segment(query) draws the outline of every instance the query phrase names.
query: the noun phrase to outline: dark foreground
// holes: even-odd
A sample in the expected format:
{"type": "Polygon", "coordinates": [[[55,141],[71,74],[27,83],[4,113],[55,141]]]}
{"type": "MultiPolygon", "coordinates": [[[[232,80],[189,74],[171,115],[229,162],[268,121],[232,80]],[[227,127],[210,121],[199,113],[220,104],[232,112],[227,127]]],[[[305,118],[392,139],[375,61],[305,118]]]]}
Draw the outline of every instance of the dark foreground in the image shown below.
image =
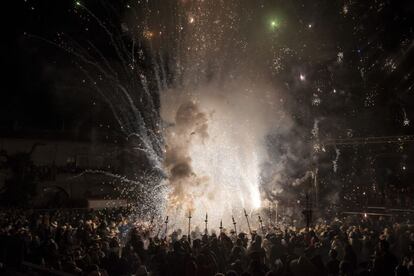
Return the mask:
{"type": "Polygon", "coordinates": [[[272,227],[266,228],[265,233],[253,234],[238,233],[223,231],[219,234],[211,233],[207,236],[196,229],[191,234],[191,240],[178,229],[165,239],[160,231],[150,223],[138,224],[127,209],[109,209],[100,211],[80,210],[39,211],[5,210],[0,211],[0,275],[181,275],[253,275],[309,276],[314,275],[414,275],[414,225],[407,220],[398,222],[379,218],[356,218],[346,221],[334,220],[330,223],[317,225],[309,231],[285,227],[280,228],[272,227]]]}

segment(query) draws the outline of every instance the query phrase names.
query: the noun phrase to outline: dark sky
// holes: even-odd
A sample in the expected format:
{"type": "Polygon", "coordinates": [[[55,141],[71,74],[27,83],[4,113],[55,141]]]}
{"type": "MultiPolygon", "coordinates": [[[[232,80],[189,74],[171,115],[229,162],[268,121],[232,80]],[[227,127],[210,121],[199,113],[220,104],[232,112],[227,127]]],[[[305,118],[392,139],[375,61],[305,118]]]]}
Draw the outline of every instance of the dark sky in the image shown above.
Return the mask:
{"type": "MultiPolygon", "coordinates": [[[[308,8],[300,9],[307,1],[298,1],[287,4],[282,1],[257,1],[266,4],[262,15],[268,14],[279,6],[288,20],[300,22],[313,22],[318,29],[317,40],[303,36],[303,40],[309,43],[313,40],[317,44],[326,36],[331,43],[337,43],[350,58],[342,69],[337,70],[338,83],[356,84],[354,89],[361,91],[346,97],[347,103],[335,107],[334,103],[315,113],[328,116],[337,109],[352,107],[354,115],[343,119],[349,122],[350,128],[360,129],[360,135],[385,135],[413,133],[412,123],[408,126],[403,125],[404,116],[414,121],[413,76],[413,23],[414,13],[413,2],[408,0],[394,1],[316,1],[308,8]],[[358,59],[363,60],[365,70],[378,59],[380,68],[366,73],[366,86],[362,87],[359,79],[358,59]],[[371,89],[375,87],[373,94],[375,106],[367,108],[364,104],[368,97],[362,89],[371,89]],[[384,73],[387,57],[396,63],[396,68],[389,74],[384,73]],[[349,10],[349,14],[338,20],[340,8],[349,10]],[[368,126],[369,121],[376,126],[374,130],[368,126]],[[361,118],[366,125],[360,125],[361,118]],[[371,130],[361,131],[367,128],[371,130]]],[[[7,132],[14,130],[58,130],[64,128],[71,131],[79,131],[104,124],[114,126],[113,119],[107,107],[91,89],[81,83],[83,76],[74,63],[74,59],[62,50],[40,39],[54,41],[58,32],[65,33],[76,41],[81,41],[88,38],[105,51],[105,39],[96,34],[93,30],[99,27],[76,10],[74,1],[30,0],[17,0],[6,3],[11,6],[6,10],[12,14],[3,35],[4,40],[1,44],[1,58],[4,70],[3,79],[4,86],[0,98],[0,130],[7,132]],[[35,35],[41,38],[34,38],[27,35],[35,35]]],[[[84,1],[98,16],[107,18],[98,1],[84,1]]],[[[329,66],[313,62],[309,67],[316,79],[318,74],[329,66]]],[[[128,1],[117,1],[116,8],[120,13],[128,1]]],[[[109,18],[115,22],[120,22],[119,18],[109,18]]],[[[343,97],[334,101],[344,101],[343,97]]],[[[294,38],[289,42],[296,43],[294,38]]]]}
{"type": "Polygon", "coordinates": [[[4,70],[3,79],[4,86],[0,98],[0,131],[9,133],[16,130],[20,132],[59,131],[63,129],[70,132],[80,132],[87,131],[94,126],[113,124],[112,116],[108,116],[108,110],[96,94],[87,87],[81,84],[81,80],[85,78],[75,65],[71,56],[57,46],[49,44],[46,40],[54,41],[57,33],[64,32],[69,36],[81,40],[85,39],[82,23],[76,14],[73,1],[22,1],[12,1],[7,5],[13,5],[8,11],[14,13],[4,35],[5,39],[1,45],[1,58],[4,70]]]}

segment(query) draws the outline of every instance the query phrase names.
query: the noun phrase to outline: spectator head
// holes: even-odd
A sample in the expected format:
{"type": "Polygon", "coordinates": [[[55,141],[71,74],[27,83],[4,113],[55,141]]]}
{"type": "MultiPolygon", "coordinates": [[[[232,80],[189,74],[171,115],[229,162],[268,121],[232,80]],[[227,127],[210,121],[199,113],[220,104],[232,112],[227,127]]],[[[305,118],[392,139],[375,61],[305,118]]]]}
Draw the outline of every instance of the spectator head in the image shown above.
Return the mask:
{"type": "Polygon", "coordinates": [[[389,248],[389,243],[385,240],[380,240],[378,243],[378,248],[380,252],[388,252],[389,248]]]}
{"type": "Polygon", "coordinates": [[[260,235],[256,235],[255,237],[255,241],[257,245],[261,245],[262,241],[262,237],[260,235]]]}
{"type": "Polygon", "coordinates": [[[179,241],[175,241],[173,245],[174,251],[175,252],[180,252],[182,251],[182,247],[180,242],[179,241]]]}
{"type": "Polygon", "coordinates": [[[236,241],[236,246],[240,246],[239,247],[243,246],[243,244],[242,239],[238,238],[236,241]]]}
{"type": "Polygon", "coordinates": [[[226,276],[238,276],[238,273],[236,271],[232,270],[228,270],[226,273],[226,276]]]}
{"type": "Polygon", "coordinates": [[[414,242],[411,242],[409,245],[409,251],[412,253],[414,253],[414,242]]]}
{"type": "Polygon", "coordinates": [[[338,257],[338,253],[335,249],[331,249],[329,252],[329,254],[330,258],[335,259],[338,257]]]}

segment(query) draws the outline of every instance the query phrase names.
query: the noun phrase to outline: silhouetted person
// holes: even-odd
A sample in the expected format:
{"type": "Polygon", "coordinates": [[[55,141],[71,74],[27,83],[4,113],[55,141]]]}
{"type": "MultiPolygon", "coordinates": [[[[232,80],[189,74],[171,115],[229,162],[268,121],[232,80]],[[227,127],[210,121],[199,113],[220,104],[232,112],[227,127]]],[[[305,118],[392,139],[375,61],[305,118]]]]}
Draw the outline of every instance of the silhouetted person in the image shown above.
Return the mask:
{"type": "Polygon", "coordinates": [[[393,275],[396,267],[398,263],[396,258],[389,250],[389,244],[388,242],[384,240],[380,240],[378,243],[377,250],[375,254],[375,257],[373,267],[373,271],[374,275],[379,276],[386,276],[393,275]]]}
{"type": "Polygon", "coordinates": [[[356,270],[357,264],[357,257],[354,251],[352,246],[350,244],[346,244],[344,250],[344,256],[343,261],[347,261],[351,266],[351,273],[352,273],[356,270]]]}
{"type": "Polygon", "coordinates": [[[332,276],[340,274],[339,273],[339,269],[340,261],[337,259],[338,255],[337,251],[333,249],[332,249],[329,251],[329,255],[330,259],[327,264],[326,267],[328,274],[328,275],[332,276]]]}

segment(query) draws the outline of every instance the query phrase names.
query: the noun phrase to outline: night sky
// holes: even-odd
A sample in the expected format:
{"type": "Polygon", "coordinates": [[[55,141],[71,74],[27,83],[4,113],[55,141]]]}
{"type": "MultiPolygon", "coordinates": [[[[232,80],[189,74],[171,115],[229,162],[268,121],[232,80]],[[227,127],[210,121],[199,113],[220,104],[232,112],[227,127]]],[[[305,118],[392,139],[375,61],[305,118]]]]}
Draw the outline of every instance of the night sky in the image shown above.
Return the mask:
{"type": "MultiPolygon", "coordinates": [[[[5,35],[7,39],[2,44],[1,58],[5,69],[4,80],[5,86],[2,93],[0,102],[1,106],[0,125],[1,131],[8,133],[12,131],[35,133],[45,131],[59,131],[63,130],[74,133],[87,132],[93,127],[111,124],[113,120],[112,116],[107,116],[108,110],[89,88],[81,85],[81,81],[84,77],[72,61],[72,57],[59,48],[50,44],[44,40],[53,40],[57,32],[64,32],[79,39],[85,39],[84,29],[74,9],[74,1],[11,1],[10,11],[14,14],[5,35]],[[27,37],[35,34],[38,38],[27,37]]],[[[98,37],[95,41],[99,41],[98,37]]]]}
{"type": "MultiPolygon", "coordinates": [[[[288,21],[289,33],[283,34],[287,45],[299,42],[293,36],[301,37],[304,43],[318,44],[309,46],[320,50],[311,54],[320,56],[328,53],[331,48],[342,49],[345,64],[334,77],[333,81],[344,89],[347,85],[352,92],[346,98],[338,99],[331,109],[342,108],[347,109],[349,123],[348,128],[358,130],[361,134],[357,136],[406,134],[414,132],[411,126],[404,126],[404,109],[409,120],[413,117],[412,78],[413,62],[413,2],[406,1],[316,1],[312,4],[302,1],[294,1],[288,4],[283,1],[258,1],[264,5],[263,13],[256,16],[263,18],[276,12],[288,21]],[[359,70],[360,65],[366,69],[366,76],[362,85],[359,70]],[[306,26],[313,24],[311,32],[306,32],[306,26]]],[[[71,61],[72,57],[60,49],[36,38],[28,38],[26,34],[35,35],[53,41],[57,32],[64,32],[76,40],[81,41],[86,37],[104,49],[106,44],[93,30],[98,27],[92,22],[86,23],[79,11],[75,7],[74,1],[10,1],[5,5],[12,5],[7,9],[12,16],[3,35],[1,57],[4,70],[3,81],[5,85],[1,94],[1,107],[0,126],[3,131],[8,131],[17,127],[24,129],[61,129],[64,123],[66,129],[92,126],[92,122],[99,122],[93,116],[101,117],[101,113],[106,114],[105,108],[93,93],[76,81],[83,77],[71,61]]],[[[330,61],[321,58],[320,62],[302,62],[314,74],[312,78],[317,78],[316,74],[332,65],[330,61]]],[[[106,17],[98,1],[86,1],[89,7],[98,15],[106,17]]],[[[121,13],[128,1],[118,1],[115,8],[121,13]]],[[[257,24],[250,28],[266,28],[257,24]]],[[[111,120],[109,115],[101,121],[111,120]]],[[[117,17],[108,19],[117,22],[117,17]]],[[[329,113],[324,109],[321,113],[329,113]]]]}

